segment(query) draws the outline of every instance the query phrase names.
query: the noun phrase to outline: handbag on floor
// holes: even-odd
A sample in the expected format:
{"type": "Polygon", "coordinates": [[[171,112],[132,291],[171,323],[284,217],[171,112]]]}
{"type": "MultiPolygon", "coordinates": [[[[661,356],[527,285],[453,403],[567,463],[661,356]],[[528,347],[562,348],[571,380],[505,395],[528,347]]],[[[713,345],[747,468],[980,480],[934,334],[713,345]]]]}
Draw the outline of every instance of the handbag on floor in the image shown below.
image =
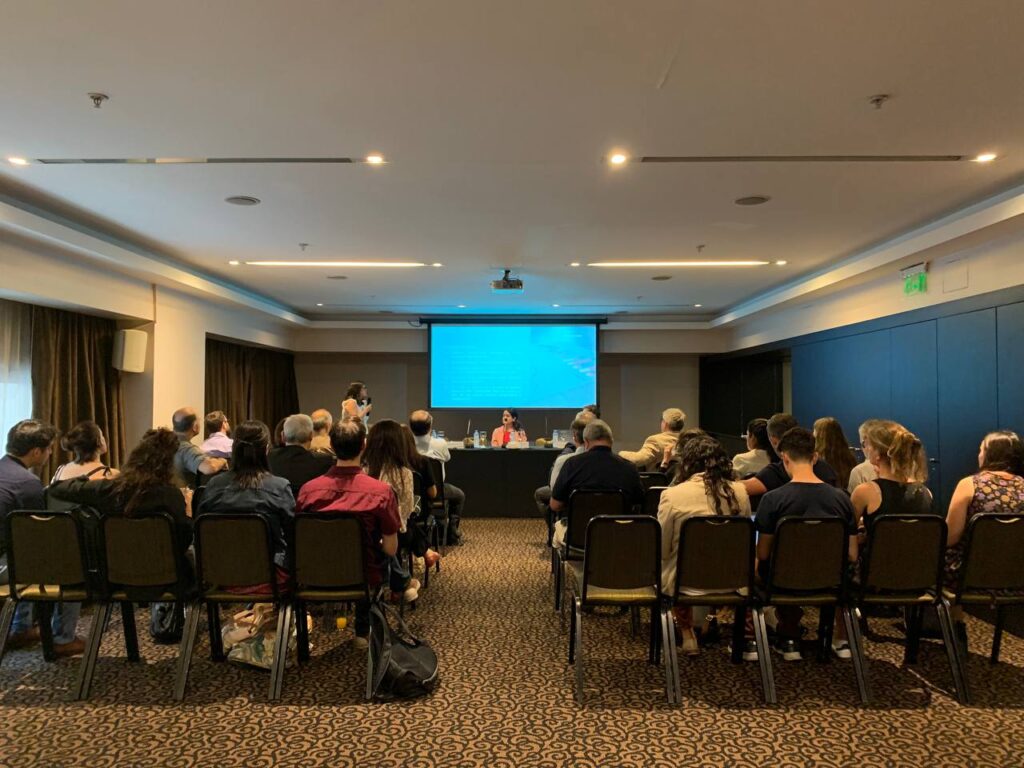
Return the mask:
{"type": "MultiPolygon", "coordinates": [[[[252,609],[239,612],[232,617],[232,621],[225,624],[222,629],[222,638],[228,660],[268,670],[272,666],[275,654],[279,651],[276,624],[278,615],[271,604],[256,604],[252,609]]],[[[295,629],[293,625],[285,652],[295,648],[297,642],[295,629]]]]}
{"type": "Polygon", "coordinates": [[[150,604],[150,636],[156,644],[174,644],[180,642],[183,634],[184,624],[184,610],[181,604],[174,602],[155,602],[150,604]]]}
{"type": "Polygon", "coordinates": [[[427,695],[436,687],[438,676],[438,663],[436,655],[429,645],[412,634],[398,613],[378,600],[373,602],[370,609],[371,635],[372,641],[369,649],[373,672],[373,696],[378,699],[413,698],[427,695]],[[397,630],[392,628],[392,621],[397,626],[397,630]]]}

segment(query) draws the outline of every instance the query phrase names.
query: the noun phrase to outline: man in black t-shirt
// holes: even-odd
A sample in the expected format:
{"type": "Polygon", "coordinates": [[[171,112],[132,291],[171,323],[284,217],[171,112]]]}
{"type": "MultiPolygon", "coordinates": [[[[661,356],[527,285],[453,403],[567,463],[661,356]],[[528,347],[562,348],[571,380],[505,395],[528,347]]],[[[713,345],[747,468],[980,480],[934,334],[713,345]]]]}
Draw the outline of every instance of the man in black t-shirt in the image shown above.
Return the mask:
{"type": "MultiPolygon", "coordinates": [[[[778,442],[776,450],[780,454],[788,482],[763,496],[755,517],[755,524],[759,534],[757,549],[758,561],[766,565],[772,553],[775,531],[782,520],[789,517],[838,518],[844,521],[848,535],[850,562],[855,561],[857,556],[857,533],[855,513],[848,496],[842,491],[824,482],[815,472],[815,441],[812,433],[798,426],[787,431],[778,442]]],[[[779,625],[777,631],[779,649],[786,661],[800,660],[799,644],[802,609],[795,606],[778,606],[779,625]]],[[[841,624],[836,627],[836,639],[832,647],[840,658],[850,658],[850,652],[841,624]]],[[[807,557],[814,557],[820,553],[807,552],[807,557]]]]}
{"type": "MultiPolygon", "coordinates": [[[[781,460],[769,464],[760,471],[753,478],[743,481],[755,511],[761,496],[788,483],[790,478],[781,460]]],[[[780,413],[774,415],[769,419],[767,427],[769,440],[777,454],[780,440],[786,432],[800,425],[791,414],[780,413]]],[[[834,487],[838,485],[838,478],[833,469],[822,459],[816,458],[813,467],[814,474],[823,482],[834,487]]]]}

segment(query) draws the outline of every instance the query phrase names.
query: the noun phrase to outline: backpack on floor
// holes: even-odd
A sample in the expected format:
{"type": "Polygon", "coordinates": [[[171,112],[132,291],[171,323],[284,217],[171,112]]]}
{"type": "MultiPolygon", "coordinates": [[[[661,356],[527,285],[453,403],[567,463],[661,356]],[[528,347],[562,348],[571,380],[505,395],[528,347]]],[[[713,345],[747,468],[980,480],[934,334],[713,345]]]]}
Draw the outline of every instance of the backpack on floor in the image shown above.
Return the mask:
{"type": "Polygon", "coordinates": [[[404,621],[395,610],[379,601],[373,601],[370,610],[371,640],[369,649],[373,678],[372,682],[373,694],[376,699],[413,698],[428,695],[436,686],[438,674],[438,663],[436,655],[428,644],[412,635],[404,621]],[[392,620],[396,624],[397,630],[391,627],[392,620]]]}
{"type": "Polygon", "coordinates": [[[184,610],[181,604],[174,602],[152,602],[150,606],[151,614],[149,631],[154,642],[158,644],[175,644],[181,641],[184,628],[184,610]]]}

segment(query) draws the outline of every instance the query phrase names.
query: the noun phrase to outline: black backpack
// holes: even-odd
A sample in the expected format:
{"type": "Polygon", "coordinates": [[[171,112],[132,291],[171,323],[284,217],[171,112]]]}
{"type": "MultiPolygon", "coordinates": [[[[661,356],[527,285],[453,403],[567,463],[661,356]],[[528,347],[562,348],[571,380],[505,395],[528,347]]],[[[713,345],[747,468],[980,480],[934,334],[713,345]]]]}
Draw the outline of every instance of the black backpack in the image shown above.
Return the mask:
{"type": "Polygon", "coordinates": [[[373,674],[372,687],[374,697],[380,699],[413,698],[428,695],[436,686],[438,675],[438,663],[436,655],[427,643],[415,637],[395,610],[379,601],[374,601],[370,607],[371,641],[369,652],[373,674]],[[398,628],[393,630],[389,619],[393,619],[398,628]]]}

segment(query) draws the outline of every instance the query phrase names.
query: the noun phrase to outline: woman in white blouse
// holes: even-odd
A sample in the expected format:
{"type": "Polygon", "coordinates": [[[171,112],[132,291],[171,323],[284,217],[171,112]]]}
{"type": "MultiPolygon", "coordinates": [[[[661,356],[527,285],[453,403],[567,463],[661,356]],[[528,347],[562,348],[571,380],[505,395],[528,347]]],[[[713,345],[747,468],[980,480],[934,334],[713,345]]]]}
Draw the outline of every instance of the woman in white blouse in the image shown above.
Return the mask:
{"type": "Polygon", "coordinates": [[[768,439],[767,420],[762,418],[751,420],[747,427],[746,440],[748,451],[735,455],[732,461],[734,470],[740,479],[756,474],[762,469],[777,458],[768,439]]]}

